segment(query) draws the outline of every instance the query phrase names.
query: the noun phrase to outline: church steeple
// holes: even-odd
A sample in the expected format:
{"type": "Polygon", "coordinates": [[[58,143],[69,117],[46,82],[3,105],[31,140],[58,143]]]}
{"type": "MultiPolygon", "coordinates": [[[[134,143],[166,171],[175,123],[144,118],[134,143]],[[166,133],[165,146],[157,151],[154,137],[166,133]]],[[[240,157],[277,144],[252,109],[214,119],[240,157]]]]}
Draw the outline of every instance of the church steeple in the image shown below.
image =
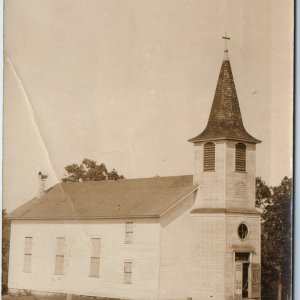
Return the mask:
{"type": "Polygon", "coordinates": [[[245,129],[243,123],[233,76],[228,55],[227,40],[230,39],[226,36],[224,36],[225,42],[224,57],[221,68],[216,89],[212,106],[207,126],[203,132],[197,136],[189,140],[192,143],[203,141],[219,139],[229,139],[254,143],[259,143],[261,142],[249,134],[245,129]]]}

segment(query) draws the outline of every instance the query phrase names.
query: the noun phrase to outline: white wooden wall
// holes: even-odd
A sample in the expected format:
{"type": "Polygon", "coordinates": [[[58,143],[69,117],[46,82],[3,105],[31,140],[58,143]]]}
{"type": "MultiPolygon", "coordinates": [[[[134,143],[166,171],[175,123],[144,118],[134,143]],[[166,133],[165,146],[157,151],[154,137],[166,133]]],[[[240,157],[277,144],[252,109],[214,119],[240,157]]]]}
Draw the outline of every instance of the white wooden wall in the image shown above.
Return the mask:
{"type": "Polygon", "coordinates": [[[160,299],[186,299],[191,296],[192,288],[192,274],[191,270],[192,262],[192,253],[193,237],[191,211],[193,207],[195,199],[195,194],[193,194],[161,218],[161,233],[160,278],[160,299]]]}
{"type": "Polygon", "coordinates": [[[9,272],[9,289],[24,289],[36,291],[53,292],[100,296],[129,299],[157,299],[158,295],[159,273],[159,242],[160,226],[157,219],[134,220],[134,235],[132,244],[125,244],[125,220],[88,222],[75,221],[61,222],[34,221],[30,222],[20,221],[13,221],[11,231],[10,261],[9,272]],[[100,278],[89,277],[91,249],[91,238],[101,238],[100,261],[100,278]],[[57,237],[65,237],[65,250],[64,275],[54,275],[57,237]],[[33,236],[32,259],[32,273],[23,273],[24,257],[24,246],[25,236],[33,236]],[[133,260],[132,284],[124,284],[124,260],[133,260]]]}

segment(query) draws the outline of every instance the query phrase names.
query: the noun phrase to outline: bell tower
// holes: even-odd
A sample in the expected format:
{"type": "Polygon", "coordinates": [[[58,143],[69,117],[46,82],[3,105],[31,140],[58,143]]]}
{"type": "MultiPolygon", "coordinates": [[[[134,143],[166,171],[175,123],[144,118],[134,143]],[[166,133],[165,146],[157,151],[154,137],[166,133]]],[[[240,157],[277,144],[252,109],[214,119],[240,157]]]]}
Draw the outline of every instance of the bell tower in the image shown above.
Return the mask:
{"type": "Polygon", "coordinates": [[[260,213],[255,208],[255,184],[256,160],[255,156],[256,146],[260,141],[248,133],[244,127],[227,48],[228,37],[224,35],[225,43],[224,56],[207,125],[203,132],[188,141],[194,143],[195,151],[194,171],[193,182],[199,186],[194,206],[192,211],[194,228],[196,228],[194,239],[202,239],[194,250],[197,256],[205,256],[205,262],[199,261],[195,270],[194,278],[204,277],[203,281],[194,281],[194,286],[200,286],[193,296],[197,299],[232,299],[236,300],[247,299],[260,299],[260,213]],[[221,275],[214,277],[214,267],[221,275]],[[198,269],[202,269],[202,274],[198,269]]]}
{"type": "MultiPolygon", "coordinates": [[[[245,131],[243,123],[236,90],[228,54],[227,43],[225,44],[224,56],[207,125],[204,131],[197,136],[189,140],[195,145],[194,183],[200,185],[199,193],[195,208],[209,208],[228,209],[235,208],[254,209],[255,200],[255,152],[256,144],[261,142],[245,131]]],[[[229,38],[226,35],[224,38],[226,43],[229,38]]]]}

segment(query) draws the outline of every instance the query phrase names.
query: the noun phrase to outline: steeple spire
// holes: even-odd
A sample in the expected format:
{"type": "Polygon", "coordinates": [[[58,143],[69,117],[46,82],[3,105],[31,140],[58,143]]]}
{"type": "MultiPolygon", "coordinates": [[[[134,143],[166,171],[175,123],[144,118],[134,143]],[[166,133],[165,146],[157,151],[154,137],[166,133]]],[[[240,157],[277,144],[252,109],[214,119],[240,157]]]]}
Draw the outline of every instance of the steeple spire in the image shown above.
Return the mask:
{"type": "Polygon", "coordinates": [[[189,141],[194,143],[200,141],[220,139],[230,139],[243,141],[247,141],[251,143],[257,143],[261,142],[249,134],[245,129],[243,123],[239,104],[230,63],[228,56],[227,41],[230,37],[224,36],[225,44],[224,57],[221,68],[210,114],[207,126],[201,134],[189,140],[189,141]]]}

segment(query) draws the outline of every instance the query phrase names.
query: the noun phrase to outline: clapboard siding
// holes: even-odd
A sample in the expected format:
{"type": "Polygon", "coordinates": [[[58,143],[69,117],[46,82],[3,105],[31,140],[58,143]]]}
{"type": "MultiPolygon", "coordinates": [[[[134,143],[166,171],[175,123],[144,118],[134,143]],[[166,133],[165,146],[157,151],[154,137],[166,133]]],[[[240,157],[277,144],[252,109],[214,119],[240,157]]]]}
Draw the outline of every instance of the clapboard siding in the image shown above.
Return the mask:
{"type": "Polygon", "coordinates": [[[161,218],[161,233],[160,256],[160,299],[185,299],[191,296],[192,286],[191,274],[192,256],[193,233],[192,230],[192,216],[190,212],[193,207],[195,199],[195,194],[192,194],[182,202],[161,218]]]}
{"type": "Polygon", "coordinates": [[[125,244],[125,220],[88,222],[80,221],[51,222],[43,221],[12,221],[10,255],[14,258],[10,260],[9,285],[10,290],[29,290],[47,292],[56,292],[117,298],[148,299],[157,299],[158,294],[159,268],[159,237],[160,227],[158,219],[133,220],[134,233],[133,244],[125,244]],[[89,277],[92,246],[91,239],[97,237],[101,238],[100,253],[100,278],[89,277]],[[56,237],[65,237],[64,268],[64,275],[54,275],[56,250],[56,237]],[[33,236],[32,257],[32,273],[23,273],[24,245],[25,236],[33,236]],[[124,284],[124,260],[133,260],[132,284],[124,284]]]}
{"type": "Polygon", "coordinates": [[[225,264],[224,260],[225,258],[226,232],[226,218],[225,214],[193,214],[193,227],[192,262],[191,269],[192,271],[193,299],[207,299],[224,300],[224,272],[225,264]]]}

